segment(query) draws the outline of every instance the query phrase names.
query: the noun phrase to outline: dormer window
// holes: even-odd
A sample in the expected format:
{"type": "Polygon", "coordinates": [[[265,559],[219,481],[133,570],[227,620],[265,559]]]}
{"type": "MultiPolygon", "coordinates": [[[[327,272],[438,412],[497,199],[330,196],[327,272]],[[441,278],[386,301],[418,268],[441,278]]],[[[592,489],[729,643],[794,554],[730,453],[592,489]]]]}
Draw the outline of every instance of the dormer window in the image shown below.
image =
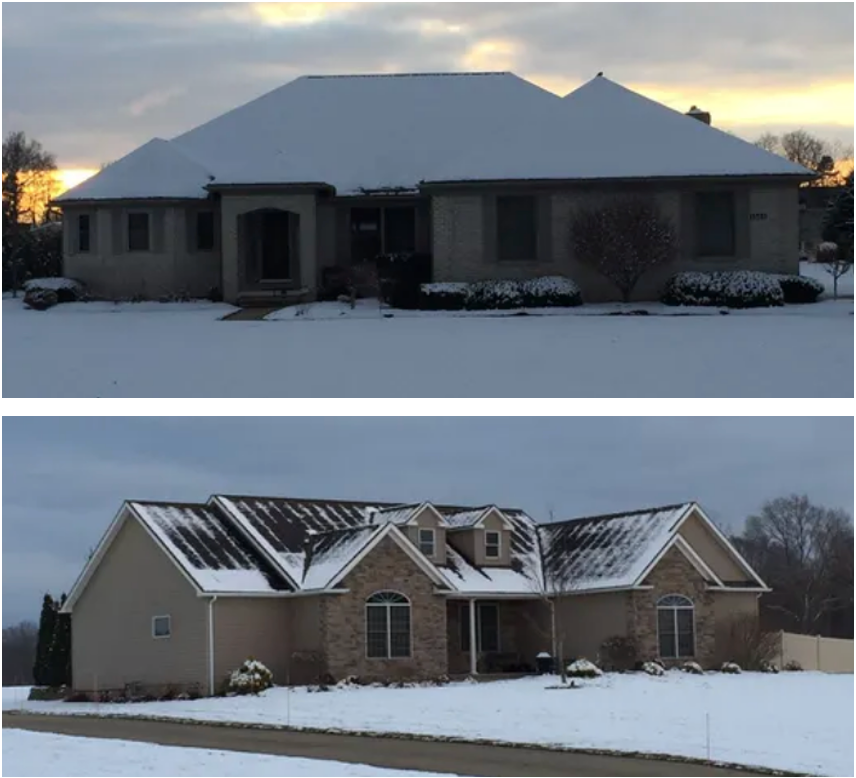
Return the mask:
{"type": "Polygon", "coordinates": [[[501,541],[501,532],[488,530],[485,533],[485,557],[488,559],[497,559],[500,557],[501,541]]]}
{"type": "Polygon", "coordinates": [[[435,530],[432,528],[420,528],[418,537],[419,541],[419,549],[426,557],[433,557],[435,554],[435,530]]]}

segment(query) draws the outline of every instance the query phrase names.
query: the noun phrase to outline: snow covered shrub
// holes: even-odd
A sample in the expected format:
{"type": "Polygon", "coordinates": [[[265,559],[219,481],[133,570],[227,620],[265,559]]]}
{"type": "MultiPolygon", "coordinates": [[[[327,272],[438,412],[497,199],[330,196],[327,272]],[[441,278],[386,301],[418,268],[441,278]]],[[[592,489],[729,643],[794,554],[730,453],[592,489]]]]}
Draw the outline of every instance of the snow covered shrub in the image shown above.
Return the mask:
{"type": "Polygon", "coordinates": [[[595,678],[603,675],[602,671],[593,663],[583,657],[570,663],[566,669],[566,676],[573,678],[595,678]]]}
{"type": "Polygon", "coordinates": [[[637,659],[637,646],[633,637],[620,635],[616,635],[607,638],[602,642],[600,653],[604,668],[610,671],[617,671],[622,672],[630,670],[635,666],[637,659]]]}
{"type": "Polygon", "coordinates": [[[676,274],[667,283],[661,299],[667,305],[686,306],[716,306],[734,308],[744,308],[780,306],[784,304],[784,293],[776,275],[752,271],[715,271],[709,272],[689,271],[676,274]]]}
{"type": "Polygon", "coordinates": [[[416,309],[420,305],[420,285],[430,282],[432,270],[432,259],[430,254],[418,253],[396,253],[379,255],[376,259],[380,300],[392,307],[399,309],[416,309]]]}
{"type": "Polygon", "coordinates": [[[629,302],[632,292],[643,275],[651,269],[669,264],[675,256],[677,239],[672,221],[660,212],[654,200],[649,197],[628,196],[616,198],[603,204],[581,209],[574,215],[572,225],[572,247],[575,258],[594,269],[613,283],[621,293],[623,300],[629,302]]]}
{"type": "Polygon", "coordinates": [[[775,664],[771,662],[765,662],[761,664],[760,670],[764,673],[777,674],[780,672],[779,667],[775,664]]]}
{"type": "Polygon", "coordinates": [[[55,292],[59,303],[74,302],[81,299],[85,296],[85,287],[80,282],[73,279],[60,277],[51,277],[49,278],[36,278],[25,281],[22,285],[22,289],[27,293],[41,291],[50,291],[55,292]]]}
{"type": "Polygon", "coordinates": [[[703,668],[696,662],[692,661],[688,661],[683,663],[680,667],[681,671],[692,674],[700,675],[704,673],[703,668]]]}
{"type": "Polygon", "coordinates": [[[464,310],[469,296],[469,285],[465,283],[451,282],[442,283],[422,284],[420,290],[420,310],[464,310]]]}
{"type": "Polygon", "coordinates": [[[521,287],[522,303],[524,307],[574,307],[582,305],[582,299],[580,290],[576,283],[570,279],[560,276],[550,276],[532,279],[522,282],[521,287]]]}
{"type": "Polygon", "coordinates": [[[514,281],[502,280],[498,281],[483,281],[470,284],[466,305],[468,310],[489,310],[516,309],[523,306],[521,283],[514,281]]]}
{"type": "Polygon", "coordinates": [[[803,671],[803,667],[798,661],[794,660],[790,660],[784,665],[783,669],[788,672],[799,672],[803,671]]]}
{"type": "Polygon", "coordinates": [[[824,291],[824,287],[822,283],[814,279],[797,275],[783,274],[779,274],[778,278],[786,304],[797,304],[814,303],[824,291]]]}
{"type": "Polygon", "coordinates": [[[640,670],[645,673],[652,676],[663,676],[666,672],[662,665],[653,661],[644,661],[639,667],[640,670]]]}
{"type": "Polygon", "coordinates": [[[740,674],[742,671],[742,669],[737,663],[727,661],[722,664],[720,668],[720,672],[727,674],[740,674]]]}
{"type": "Polygon", "coordinates": [[[257,694],[273,686],[273,676],[271,671],[262,663],[250,657],[236,670],[229,675],[227,685],[227,693],[236,695],[257,694]]]}
{"type": "Polygon", "coordinates": [[[59,303],[58,294],[54,290],[35,289],[26,292],[23,301],[26,306],[34,310],[43,311],[55,306],[59,303]]]}

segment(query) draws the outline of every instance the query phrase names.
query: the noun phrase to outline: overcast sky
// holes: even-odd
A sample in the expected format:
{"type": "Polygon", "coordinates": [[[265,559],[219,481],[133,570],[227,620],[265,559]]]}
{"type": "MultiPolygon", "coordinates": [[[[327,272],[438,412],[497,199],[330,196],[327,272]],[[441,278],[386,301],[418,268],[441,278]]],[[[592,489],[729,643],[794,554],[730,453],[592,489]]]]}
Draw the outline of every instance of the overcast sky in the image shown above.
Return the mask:
{"type": "Polygon", "coordinates": [[[3,130],[23,129],[57,154],[62,168],[91,168],[119,157],[153,137],[172,137],[302,74],[474,70],[511,70],[563,95],[599,72],[685,112],[694,103],[713,113],[715,124],[753,139],[765,130],[781,131],[804,126],[828,138],[853,142],[853,3],[809,3],[253,3],[7,3],[3,5],[3,130]]]}
{"type": "Polygon", "coordinates": [[[202,501],[215,492],[286,496],[484,504],[490,502],[525,509],[538,519],[566,518],[696,499],[721,524],[735,529],[767,499],[794,492],[807,493],[818,503],[853,511],[853,418],[742,418],[738,419],[634,418],[289,419],[37,418],[6,417],[3,422],[3,625],[35,617],[45,589],[57,595],[70,586],[124,499],[202,501]]]}

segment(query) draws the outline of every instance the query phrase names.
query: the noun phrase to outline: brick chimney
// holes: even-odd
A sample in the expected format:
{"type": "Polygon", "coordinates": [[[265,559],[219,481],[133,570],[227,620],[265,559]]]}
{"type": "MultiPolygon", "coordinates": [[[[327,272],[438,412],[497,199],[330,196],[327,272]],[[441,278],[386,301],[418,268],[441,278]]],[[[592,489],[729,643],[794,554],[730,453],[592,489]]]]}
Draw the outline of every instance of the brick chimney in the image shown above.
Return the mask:
{"type": "Polygon", "coordinates": [[[686,115],[702,122],[707,125],[711,125],[711,113],[702,110],[694,105],[689,110],[686,115]]]}

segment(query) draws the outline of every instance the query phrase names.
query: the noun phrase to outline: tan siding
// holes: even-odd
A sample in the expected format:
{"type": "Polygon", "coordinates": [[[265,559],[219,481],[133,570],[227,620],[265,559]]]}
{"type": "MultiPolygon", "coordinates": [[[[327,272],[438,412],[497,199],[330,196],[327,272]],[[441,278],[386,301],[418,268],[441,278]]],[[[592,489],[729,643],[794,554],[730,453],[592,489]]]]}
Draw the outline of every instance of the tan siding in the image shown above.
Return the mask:
{"type": "Polygon", "coordinates": [[[510,550],[510,533],[502,519],[495,512],[491,512],[480,526],[469,529],[454,530],[448,533],[451,544],[458,551],[470,562],[478,566],[509,566],[511,561],[510,550]],[[485,554],[485,530],[500,531],[500,558],[487,558],[485,554]]]}
{"type": "Polygon", "coordinates": [[[299,684],[317,682],[327,670],[326,652],[322,638],[322,622],[325,598],[320,596],[300,597],[289,600],[289,623],[290,679],[293,684],[299,684]]]}
{"type": "Polygon", "coordinates": [[[608,637],[627,634],[626,604],[627,596],[625,592],[606,592],[598,594],[578,595],[559,597],[556,602],[557,632],[563,643],[563,654],[565,659],[584,657],[598,662],[602,643],[608,637]]]}
{"type": "Polygon", "coordinates": [[[72,617],[72,662],[73,684],[76,689],[122,689],[126,684],[136,682],[153,686],[169,684],[184,685],[197,684],[202,691],[207,691],[207,601],[196,596],[195,590],[135,519],[130,519],[123,526],[74,607],[72,617]],[[170,614],[172,635],[164,639],[152,639],[152,617],[170,614]]]}
{"type": "Polygon", "coordinates": [[[710,568],[724,581],[742,581],[751,582],[752,580],[743,570],[712,532],[697,515],[693,514],[682,525],[679,533],[710,568]]]}
{"type": "Polygon", "coordinates": [[[288,607],[291,602],[283,599],[249,598],[230,598],[219,598],[214,604],[215,684],[221,684],[229,673],[239,667],[242,662],[251,657],[263,662],[272,672],[275,684],[286,684],[289,674],[288,660],[290,655],[288,623],[288,607]]]}
{"type": "Polygon", "coordinates": [[[418,515],[414,517],[415,525],[411,526],[409,525],[404,528],[408,537],[418,549],[419,545],[418,533],[420,528],[430,528],[435,530],[435,554],[431,557],[426,557],[436,564],[444,564],[446,560],[446,529],[440,523],[436,516],[430,508],[425,507],[418,515]]]}

